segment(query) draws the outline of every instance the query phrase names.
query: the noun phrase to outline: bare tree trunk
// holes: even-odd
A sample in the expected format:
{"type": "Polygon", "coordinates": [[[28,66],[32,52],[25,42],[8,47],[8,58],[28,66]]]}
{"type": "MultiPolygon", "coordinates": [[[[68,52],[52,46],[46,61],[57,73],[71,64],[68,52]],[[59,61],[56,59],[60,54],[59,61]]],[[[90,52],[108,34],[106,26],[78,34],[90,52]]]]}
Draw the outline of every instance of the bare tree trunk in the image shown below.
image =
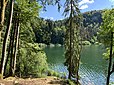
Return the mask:
{"type": "Polygon", "coordinates": [[[6,54],[7,46],[7,42],[9,37],[11,26],[13,13],[14,1],[15,0],[11,0],[10,3],[10,11],[9,16],[8,23],[5,35],[3,43],[2,55],[1,64],[0,72],[2,76],[4,73],[4,68],[7,57],[6,54]]]}
{"type": "Polygon", "coordinates": [[[10,58],[11,48],[13,47],[12,43],[13,31],[13,27],[11,33],[10,37],[10,41],[8,51],[7,57],[4,69],[4,74],[7,78],[8,75],[6,75],[6,70],[8,62],[9,56],[10,58]]]}
{"type": "Polygon", "coordinates": [[[13,72],[13,63],[14,59],[13,56],[14,58],[13,52],[14,54],[14,45],[16,33],[17,28],[16,30],[17,25],[16,27],[17,23],[16,22],[16,18],[14,22],[13,33],[12,39],[11,42],[12,40],[11,44],[12,46],[10,50],[11,50],[11,54],[7,54],[10,55],[10,65],[9,72],[9,76],[12,76],[13,72]]]}
{"type": "Polygon", "coordinates": [[[16,46],[18,45],[17,37],[18,38],[19,22],[19,20],[17,18],[17,13],[15,13],[14,24],[12,28],[10,39],[10,45],[9,43],[8,53],[6,61],[5,68],[6,69],[7,64],[9,56],[10,58],[10,64],[9,75],[6,75],[6,77],[10,76],[14,76],[15,75],[14,71],[15,73],[15,66],[16,58],[17,50],[16,52],[17,48],[16,46]],[[14,47],[14,45],[15,45],[15,46],[14,47]],[[13,52],[14,52],[14,53],[13,54],[13,52]]]}
{"type": "Polygon", "coordinates": [[[72,52],[72,34],[73,22],[73,15],[72,17],[73,13],[73,1],[71,0],[70,5],[71,3],[71,7],[70,20],[71,18],[70,23],[70,59],[69,70],[69,74],[68,78],[71,79],[72,73],[72,55],[73,57],[72,52]]]}
{"type": "Polygon", "coordinates": [[[5,12],[6,7],[8,0],[1,0],[1,4],[0,17],[0,41],[1,39],[1,32],[3,28],[4,25],[2,24],[4,24],[5,12]]]}
{"type": "Polygon", "coordinates": [[[20,25],[19,24],[19,20],[17,20],[17,25],[16,30],[17,28],[16,33],[16,39],[15,44],[14,55],[14,59],[13,63],[14,61],[13,66],[13,77],[15,75],[16,65],[16,61],[17,51],[18,45],[19,41],[18,43],[19,39],[18,41],[19,37],[19,31],[20,25]]]}
{"type": "MultiPolygon", "coordinates": [[[[18,75],[21,79],[21,65],[20,67],[21,63],[21,59],[22,60],[20,56],[19,56],[18,56],[17,61],[18,59],[19,64],[17,68],[18,70],[18,75]]],[[[19,45],[20,47],[20,42],[18,37],[18,54],[19,55],[20,55],[20,50],[19,49],[20,49],[19,45]]],[[[20,36],[20,35],[19,34],[19,36],[20,36]]]]}
{"type": "MultiPolygon", "coordinates": [[[[16,29],[16,20],[15,22],[16,18],[14,18],[14,20],[13,24],[14,24],[11,31],[10,37],[10,41],[8,51],[6,62],[4,72],[5,75],[5,72],[7,65],[9,57],[10,57],[10,62],[11,64],[10,65],[10,70],[9,68],[10,71],[8,72],[10,73],[12,66],[11,67],[12,63],[11,62],[14,60],[12,60],[13,52],[14,44],[14,40],[16,33],[15,29],[16,31],[15,27],[16,29]]],[[[11,75],[9,74],[5,77],[7,77],[11,75]]]]}
{"type": "Polygon", "coordinates": [[[110,74],[111,70],[112,62],[113,50],[112,52],[113,48],[113,32],[111,32],[111,37],[110,50],[110,55],[109,60],[108,73],[106,85],[109,85],[110,78],[111,72],[110,74]]]}

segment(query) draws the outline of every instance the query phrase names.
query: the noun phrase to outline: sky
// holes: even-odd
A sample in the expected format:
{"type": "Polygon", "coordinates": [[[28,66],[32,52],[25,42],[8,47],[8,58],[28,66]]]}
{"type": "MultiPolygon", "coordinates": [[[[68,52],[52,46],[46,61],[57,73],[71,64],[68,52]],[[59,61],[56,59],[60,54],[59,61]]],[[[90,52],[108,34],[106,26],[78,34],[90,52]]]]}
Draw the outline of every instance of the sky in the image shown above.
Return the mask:
{"type": "MultiPolygon", "coordinates": [[[[114,0],[83,0],[79,2],[79,5],[81,12],[85,12],[93,10],[97,10],[108,9],[114,7],[113,4],[114,6],[114,0]]],[[[51,6],[46,6],[46,10],[48,11],[41,11],[40,13],[40,17],[42,17],[46,19],[57,20],[61,20],[65,18],[62,14],[63,14],[64,7],[63,9],[62,7],[59,13],[57,7],[58,6],[53,6],[49,5],[51,6]]],[[[63,4],[63,2],[60,3],[63,4]]],[[[64,1],[66,0],[62,0],[64,1]]]]}

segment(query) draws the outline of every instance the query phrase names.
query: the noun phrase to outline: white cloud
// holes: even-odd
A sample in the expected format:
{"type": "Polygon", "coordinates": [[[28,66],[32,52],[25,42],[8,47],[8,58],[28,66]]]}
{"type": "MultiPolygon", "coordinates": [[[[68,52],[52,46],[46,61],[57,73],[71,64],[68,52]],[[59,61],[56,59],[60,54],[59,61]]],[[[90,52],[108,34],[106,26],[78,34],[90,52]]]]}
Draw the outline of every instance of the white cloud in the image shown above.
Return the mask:
{"type": "Polygon", "coordinates": [[[114,3],[114,0],[108,0],[113,3],[114,3]]]}
{"type": "Polygon", "coordinates": [[[41,14],[45,13],[43,12],[45,11],[41,11],[41,14]]]}
{"type": "Polygon", "coordinates": [[[55,20],[53,19],[55,18],[51,17],[48,19],[55,20]]]}
{"type": "Polygon", "coordinates": [[[94,0],[83,0],[79,2],[79,6],[83,5],[84,4],[89,4],[94,3],[94,0]]]}
{"type": "Polygon", "coordinates": [[[114,0],[110,0],[108,1],[114,2],[114,0]]]}
{"type": "Polygon", "coordinates": [[[58,20],[63,20],[65,18],[61,18],[58,20]]]}
{"type": "Polygon", "coordinates": [[[83,5],[79,8],[81,9],[85,9],[88,8],[88,5],[83,5]]]}
{"type": "Polygon", "coordinates": [[[94,3],[94,0],[83,0],[79,2],[79,5],[80,9],[84,9],[88,8],[88,5],[86,4],[90,4],[94,3]]]}
{"type": "Polygon", "coordinates": [[[47,17],[46,15],[45,19],[55,20],[54,19],[53,17],[47,17]]]}

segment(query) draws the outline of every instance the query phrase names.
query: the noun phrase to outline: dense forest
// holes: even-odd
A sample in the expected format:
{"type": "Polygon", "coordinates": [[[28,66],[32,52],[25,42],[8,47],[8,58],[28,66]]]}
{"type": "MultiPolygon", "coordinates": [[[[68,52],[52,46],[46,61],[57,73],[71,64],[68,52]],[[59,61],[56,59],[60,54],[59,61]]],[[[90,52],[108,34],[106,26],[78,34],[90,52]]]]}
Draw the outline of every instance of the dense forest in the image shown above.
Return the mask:
{"type": "Polygon", "coordinates": [[[0,52],[1,56],[0,55],[1,65],[0,70],[1,74],[0,76],[2,79],[2,75],[5,75],[6,77],[11,76],[18,75],[16,76],[26,77],[30,75],[37,76],[37,77],[41,77],[45,71],[48,67],[48,65],[46,59],[46,55],[45,53],[39,45],[38,43],[35,43],[35,39],[34,28],[39,28],[39,23],[38,14],[41,7],[36,1],[31,1],[25,0],[27,1],[20,0],[16,0],[16,3],[14,3],[14,1],[10,0],[12,1],[8,2],[6,7],[4,20],[3,27],[0,32],[1,32],[1,48],[0,52]],[[37,64],[37,68],[36,66],[37,64]]]}
{"type": "MultiPolygon", "coordinates": [[[[40,18],[40,23],[41,21],[40,25],[41,25],[39,29],[35,30],[34,31],[36,39],[36,42],[39,43],[43,43],[48,44],[52,43],[53,44],[62,44],[62,45],[64,44],[64,40],[66,28],[67,18],[63,20],[52,21],[54,20],[40,18]]],[[[102,22],[102,14],[103,10],[93,10],[95,11],[91,11],[83,13],[83,28],[80,29],[82,33],[81,33],[80,37],[81,36],[84,42],[82,43],[85,44],[87,43],[88,45],[87,41],[88,41],[93,44],[98,41],[98,37],[97,32],[99,32],[99,28],[102,22]]]]}

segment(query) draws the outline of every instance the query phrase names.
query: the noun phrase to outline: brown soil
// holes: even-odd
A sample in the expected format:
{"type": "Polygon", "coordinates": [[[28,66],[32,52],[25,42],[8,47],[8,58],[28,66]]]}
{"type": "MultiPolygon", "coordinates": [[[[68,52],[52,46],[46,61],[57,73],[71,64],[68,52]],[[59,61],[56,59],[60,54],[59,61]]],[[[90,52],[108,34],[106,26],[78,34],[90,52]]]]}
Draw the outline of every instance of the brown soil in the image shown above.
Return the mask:
{"type": "Polygon", "coordinates": [[[25,79],[12,77],[7,78],[2,80],[0,80],[0,85],[68,85],[64,83],[63,80],[56,77],[52,77],[40,78],[32,78],[34,79],[29,78],[25,79]]]}

